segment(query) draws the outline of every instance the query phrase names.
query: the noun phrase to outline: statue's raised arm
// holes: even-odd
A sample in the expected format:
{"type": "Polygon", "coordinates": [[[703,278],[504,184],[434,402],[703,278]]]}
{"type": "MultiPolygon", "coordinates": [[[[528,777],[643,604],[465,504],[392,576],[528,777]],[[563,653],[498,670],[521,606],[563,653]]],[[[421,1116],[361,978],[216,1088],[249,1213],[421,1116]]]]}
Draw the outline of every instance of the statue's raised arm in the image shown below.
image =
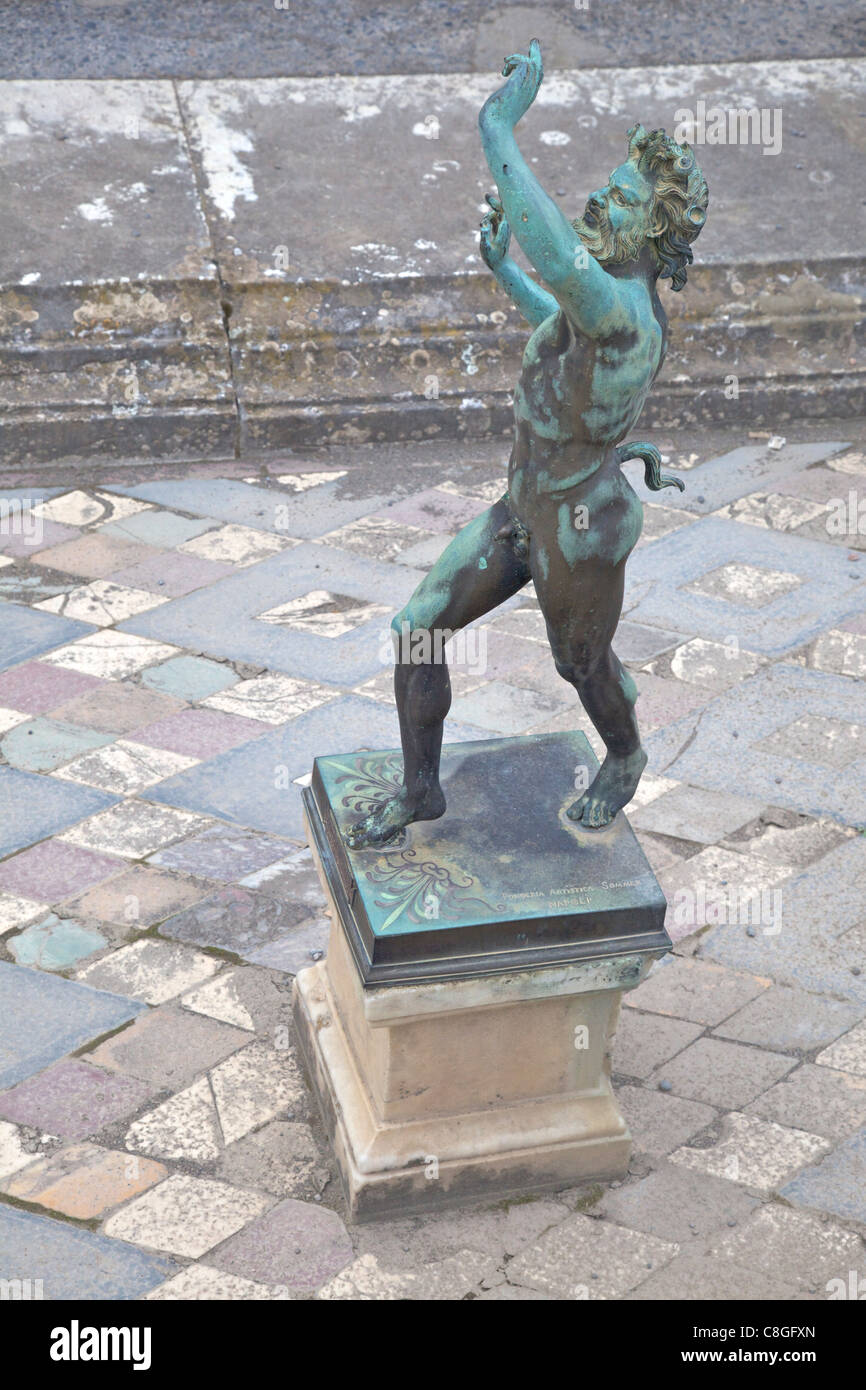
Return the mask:
{"type": "Polygon", "coordinates": [[[478,117],[482,143],[489,168],[496,183],[503,214],[525,254],[554,295],[556,301],[588,336],[607,329],[617,309],[618,287],[586,251],[579,233],[544,189],[519,150],[513,129],[534,102],[544,76],[539,40],[531,40],[528,55],[514,54],[507,58],[502,71],[507,80],[485,103],[478,117]]]}

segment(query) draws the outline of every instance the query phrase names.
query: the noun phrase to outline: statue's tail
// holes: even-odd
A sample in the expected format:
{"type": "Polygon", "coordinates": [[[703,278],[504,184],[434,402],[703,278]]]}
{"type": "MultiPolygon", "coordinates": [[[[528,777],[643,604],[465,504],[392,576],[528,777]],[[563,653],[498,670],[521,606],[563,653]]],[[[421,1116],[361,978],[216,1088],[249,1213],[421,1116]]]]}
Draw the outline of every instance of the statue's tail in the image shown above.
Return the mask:
{"type": "Polygon", "coordinates": [[[670,474],[661,474],[661,455],[654,445],[643,442],[634,442],[618,446],[616,450],[620,463],[635,458],[643,459],[645,467],[645,483],[650,490],[657,491],[665,487],[674,486],[681,491],[685,491],[685,484],[680,478],[670,474]]]}

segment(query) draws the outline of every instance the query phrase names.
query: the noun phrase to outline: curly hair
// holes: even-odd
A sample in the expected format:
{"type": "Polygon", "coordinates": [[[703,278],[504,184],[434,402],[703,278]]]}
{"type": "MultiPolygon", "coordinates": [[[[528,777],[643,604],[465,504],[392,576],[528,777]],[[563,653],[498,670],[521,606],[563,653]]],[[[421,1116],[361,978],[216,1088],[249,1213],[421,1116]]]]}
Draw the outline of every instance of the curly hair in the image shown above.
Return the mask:
{"type": "Polygon", "coordinates": [[[680,291],[686,283],[688,265],[694,260],[690,245],[695,240],[706,220],[708,200],[707,184],[689,144],[678,144],[662,128],[649,132],[638,123],[628,131],[628,160],[654,179],[653,226],[649,236],[661,264],[660,278],[670,278],[673,290],[680,291]]]}

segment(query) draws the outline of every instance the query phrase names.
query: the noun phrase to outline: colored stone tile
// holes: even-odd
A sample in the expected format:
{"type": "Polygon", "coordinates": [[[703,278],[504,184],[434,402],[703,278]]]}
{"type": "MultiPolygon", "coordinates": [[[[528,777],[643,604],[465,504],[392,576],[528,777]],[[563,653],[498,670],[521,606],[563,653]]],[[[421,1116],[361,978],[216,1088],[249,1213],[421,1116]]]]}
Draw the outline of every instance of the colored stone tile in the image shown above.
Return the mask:
{"type": "Polygon", "coordinates": [[[729,792],[717,791],[711,795],[686,786],[679,786],[662,794],[632,814],[631,821],[635,827],[672,837],[705,844],[713,844],[748,822],[757,818],[764,804],[729,792]]]}
{"type": "Polygon", "coordinates": [[[105,748],[84,754],[56,771],[56,778],[101,788],[118,796],[133,795],[195,764],[197,759],[159,748],[153,748],[125,738],[105,748]]]}
{"type": "Polygon", "coordinates": [[[747,1114],[822,1136],[836,1143],[846,1139],[866,1123],[866,1079],[822,1066],[805,1064],[750,1103],[745,1110],[747,1114]]]}
{"type": "Polygon", "coordinates": [[[860,1223],[866,1223],[866,1128],[863,1128],[816,1165],[807,1169],[781,1188],[780,1195],[796,1207],[807,1207],[860,1223]]]}
{"type": "Polygon", "coordinates": [[[0,671],[52,652],[52,660],[56,655],[52,649],[86,635],[91,629],[85,623],[0,600],[0,671]]]}
{"type": "Polygon", "coordinates": [[[388,507],[387,512],[377,513],[398,524],[411,525],[433,533],[457,530],[480,514],[487,510],[488,504],[481,499],[466,497],[435,488],[431,488],[388,507]]]}
{"type": "Polygon", "coordinates": [[[753,1304],[774,1301],[790,1301],[799,1297],[796,1285],[785,1282],[781,1271],[772,1279],[758,1272],[719,1258],[690,1253],[679,1256],[657,1273],[652,1274],[629,1295],[630,1300],[647,1301],[678,1304],[682,1302],[705,1299],[727,1303],[743,1301],[753,1304]]]}
{"type": "Polygon", "coordinates": [[[16,534],[0,534],[0,547],[5,555],[26,560],[48,548],[76,538],[78,532],[71,526],[46,520],[33,521],[28,515],[26,527],[22,526],[16,534]]]}
{"type": "Polygon", "coordinates": [[[264,722],[212,709],[186,709],[136,731],[136,742],[182,754],[198,760],[204,760],[268,732],[272,726],[264,722]]]}
{"type": "Polygon", "coordinates": [[[677,958],[655,969],[639,987],[625,995],[623,1002],[626,1006],[664,1015],[680,1018],[706,1026],[720,1023],[765,989],[769,982],[691,960],[677,958]]]}
{"type": "Polygon", "coordinates": [[[716,692],[727,689],[755,673],[761,666],[763,658],[754,653],[740,649],[739,644],[730,644],[708,641],[702,638],[695,638],[677,648],[670,660],[671,674],[678,679],[716,692]]]}
{"type": "Polygon", "coordinates": [[[200,884],[143,866],[135,866],[110,881],[93,888],[66,905],[66,910],[74,916],[123,925],[143,930],[197,902],[208,892],[208,885],[200,884]]]}
{"type": "Polygon", "coordinates": [[[259,615],[313,590],[327,590],[365,603],[372,601],[396,612],[409,597],[420,576],[405,566],[374,560],[321,544],[304,543],[263,560],[206,589],[175,600],[123,624],[124,629],[231,660],[246,662],[270,671],[326,684],[352,686],[376,674],[393,660],[389,624],[376,617],[335,638],[259,621],[259,615]]]}
{"type": "Polygon", "coordinates": [[[23,1146],[24,1135],[17,1127],[5,1121],[0,1121],[0,1180],[6,1180],[13,1174],[33,1163],[39,1154],[23,1146]]]}
{"type": "Polygon", "coordinates": [[[233,480],[208,478],[174,480],[142,484],[121,490],[127,495],[144,498],[160,505],[265,531],[275,531],[286,537],[314,537],[372,511],[387,500],[382,496],[340,498],[337,483],[330,483],[316,489],[315,494],[297,495],[251,485],[233,480]]]}
{"type": "Polygon", "coordinates": [[[294,850],[284,857],[250,873],[240,879],[240,886],[283,900],[305,905],[310,911],[321,912],[326,902],[312,855],[308,845],[294,850]]]}
{"type": "Polygon", "coordinates": [[[15,727],[19,724],[24,723],[28,721],[28,715],[20,711],[0,706],[0,732],[5,732],[15,727]]]}
{"type": "Polygon", "coordinates": [[[391,611],[387,606],[359,600],[328,590],[316,589],[257,615],[258,621],[333,639],[356,629],[362,624],[377,619],[390,621],[391,611]]]}
{"type": "Polygon", "coordinates": [[[272,725],[282,723],[307,712],[334,697],[337,691],[281,675],[267,675],[242,682],[223,692],[209,697],[204,703],[211,708],[243,716],[272,725]]]}
{"type": "Polygon", "coordinates": [[[102,579],[116,570],[154,557],[151,549],[101,532],[86,534],[41,552],[40,563],[56,570],[90,579],[102,579]]]}
{"type": "Polygon", "coordinates": [[[171,552],[161,553],[154,557],[112,572],[109,576],[114,583],[148,591],[166,597],[179,597],[211,584],[233,573],[233,567],[187,554],[171,552]]]}
{"type": "Polygon", "coordinates": [[[255,564],[293,544],[288,538],[282,538],[241,525],[228,524],[184,543],[179,552],[214,562],[242,568],[255,564]]]}
{"type": "Polygon", "coordinates": [[[268,970],[244,966],[221,972],[217,977],[184,995],[180,1002],[183,1007],[227,1023],[239,1028],[252,1030],[263,1036],[276,1036],[273,1029],[286,1022],[286,983],[284,977],[268,970]]]}
{"type": "Polygon", "coordinates": [[[30,921],[44,914],[47,909],[47,904],[35,900],[6,893],[0,891],[0,935],[25,925],[30,921]]]}
{"type": "Polygon", "coordinates": [[[747,1219],[757,1204],[758,1199],[729,1182],[690,1170],[680,1165],[666,1165],[652,1172],[640,1181],[607,1190],[593,1212],[621,1225],[685,1245],[698,1241],[704,1242],[722,1227],[732,1227],[747,1219]]]}
{"type": "MultiPolygon", "coordinates": [[[[391,748],[399,746],[399,730],[394,706],[352,696],[331,701],[294,720],[286,727],[211,759],[145,793],[148,799],[198,811],[274,834],[301,838],[304,834],[300,797],[292,779],[308,773],[323,748],[347,752],[360,747],[391,748]]],[[[452,743],[480,737],[482,732],[454,721],[448,723],[447,736],[452,743]]]]}
{"type": "Polygon", "coordinates": [[[34,899],[38,896],[51,902],[61,901],[118,873],[124,866],[116,859],[56,839],[44,841],[0,865],[0,888],[34,899]]]}
{"type": "Polygon", "coordinates": [[[130,801],[92,818],[64,834],[62,838],[65,842],[131,859],[145,858],[173,841],[205,829],[208,823],[206,818],[184,811],[179,811],[138,801],[130,801]]]}
{"type": "MultiPolygon", "coordinates": [[[[862,1010],[853,1004],[775,985],[765,991],[717,1027],[715,1031],[718,1036],[756,1045],[792,1051],[810,1051],[833,1040],[862,1017],[862,1010]]],[[[840,1060],[828,1060],[827,1065],[853,1071],[840,1060]]],[[[818,1061],[834,1051],[830,1048],[819,1056],[818,1061]]],[[[866,1051],[864,1051],[864,1075],[866,1075],[866,1051]]]]}
{"type": "Polygon", "coordinates": [[[859,678],[866,677],[866,634],[840,629],[833,629],[819,636],[811,652],[811,664],[820,669],[859,678]]]}
{"type": "Polygon", "coordinates": [[[801,581],[796,574],[763,568],[743,563],[730,563],[708,572],[685,587],[692,592],[726,600],[738,607],[763,608],[780,596],[787,594],[798,587],[801,581]]]}
{"type": "Polygon", "coordinates": [[[33,1164],[26,1170],[3,1183],[2,1190],[8,1195],[79,1220],[93,1219],[138,1195],[169,1175],[163,1165],[122,1152],[109,1150],[86,1143],[70,1146],[33,1164]]]}
{"type": "Polygon", "coordinates": [[[147,1300],[174,1301],[287,1301],[291,1296],[283,1286],[269,1286],[221,1271],[202,1264],[192,1264],[176,1276],[147,1295],[147,1300]]]}
{"type": "Polygon", "coordinates": [[[34,607],[46,612],[59,613],[101,627],[107,627],[155,607],[168,599],[146,591],[129,588],[102,579],[72,590],[66,594],[42,601],[34,607]]]}
{"type": "Polygon", "coordinates": [[[173,548],[201,534],[214,525],[211,521],[184,517],[172,512],[153,508],[149,508],[118,520],[113,520],[103,528],[103,533],[161,548],[173,548]]]}
{"type": "Polygon", "coordinates": [[[0,749],[10,765],[26,771],[49,771],[87,751],[100,747],[109,742],[111,736],[58,720],[42,717],[17,726],[0,741],[0,749]]]}
{"type": "Polygon", "coordinates": [[[576,1214],[549,1230],[534,1245],[518,1254],[509,1264],[509,1282],[534,1288],[563,1299],[618,1299],[649,1276],[649,1271],[665,1266],[678,1252],[680,1247],[675,1243],[594,1220],[582,1214],[576,1214]]]}
{"type": "Polygon", "coordinates": [[[697,1171],[734,1181],[759,1192],[772,1193],[779,1189],[792,1174],[828,1150],[829,1143],[820,1136],[741,1114],[733,1111],[720,1120],[721,1133],[716,1142],[707,1147],[680,1147],[670,1155],[671,1162],[678,1163],[697,1171]]]}
{"type": "Polygon", "coordinates": [[[674,648],[681,640],[681,635],[655,627],[650,627],[624,619],[619,623],[616,633],[616,651],[621,661],[634,664],[642,664],[661,654],[674,648]]]}
{"type": "Polygon", "coordinates": [[[48,520],[72,526],[79,527],[110,522],[132,515],[145,509],[135,500],[104,493],[89,494],[81,490],[74,490],[55,497],[34,507],[34,514],[48,520]]]}
{"type": "MultiPolygon", "coordinates": [[[[828,441],[817,443],[790,443],[780,450],[770,450],[765,443],[741,446],[697,465],[689,474],[686,493],[666,494],[666,502],[671,508],[682,509],[698,514],[712,512],[739,498],[760,490],[766,492],[774,490],[780,482],[796,477],[798,484],[806,469],[847,447],[844,442],[828,441]]],[[[631,463],[625,466],[627,475],[642,480],[642,466],[631,463]]]]}
{"type": "Polygon", "coordinates": [[[62,704],[87,692],[104,689],[103,685],[93,676],[55,666],[43,661],[33,661],[0,675],[0,704],[33,714],[41,714],[55,709],[62,704]]]}
{"type": "Polygon", "coordinates": [[[866,1077],[866,1022],[862,1022],[819,1054],[816,1060],[818,1064],[839,1069],[860,1076],[866,1077]]]}
{"type": "Polygon", "coordinates": [[[238,1185],[267,1191],[277,1196],[304,1198],[321,1192],[332,1176],[317,1148],[311,1129],[307,1124],[290,1121],[274,1121],[224,1149],[218,1171],[219,1175],[238,1185]]]}
{"type": "MultiPolygon", "coordinates": [[[[99,677],[106,680],[122,680],[157,662],[176,655],[176,648],[168,644],[127,633],[114,631],[92,632],[82,624],[66,624],[76,628],[81,638],[52,652],[45,659],[63,668],[99,677]]],[[[62,634],[40,648],[40,652],[59,642],[69,642],[69,637],[62,634]]],[[[65,621],[51,617],[52,622],[65,621]]],[[[43,618],[51,615],[33,615],[43,618]]]]}
{"type": "Polygon", "coordinates": [[[234,671],[228,666],[201,658],[183,656],[174,658],[143,673],[142,682],[150,688],[189,702],[197,702],[237,684],[238,678],[234,671]]]}
{"type": "Polygon", "coordinates": [[[299,924],[286,934],[255,950],[243,953],[250,962],[263,965],[293,975],[324,957],[326,953],[331,929],[330,918],[319,918],[299,924]]]}
{"type": "Polygon", "coordinates": [[[152,939],[143,939],[123,948],[80,972],[78,978],[95,988],[110,991],[154,1005],[162,1004],[214,975],[220,969],[220,962],[184,946],[152,939]]]}
{"type": "Polygon", "coordinates": [[[50,902],[60,902],[119,872],[124,866],[116,859],[68,844],[62,840],[52,840],[36,845],[0,865],[0,887],[26,898],[42,897],[50,902]]]}
{"type": "Polygon", "coordinates": [[[203,1077],[144,1115],[131,1126],[124,1141],[128,1149],[163,1159],[201,1164],[213,1162],[220,1154],[223,1143],[213,1098],[207,1077],[203,1077]]]}
{"type": "Polygon", "coordinates": [[[649,1079],[649,1084],[667,1082],[674,1093],[684,1098],[726,1109],[740,1109],[793,1068],[795,1060],[785,1055],[714,1038],[700,1038],[671,1059],[663,1063],[649,1079]]]}
{"type": "Polygon", "coordinates": [[[103,1068],[136,1077],[151,1084],[155,1088],[176,1090],[189,1084],[198,1073],[212,1067],[249,1042],[248,1032],[169,1004],[144,1014],[130,1027],[109,1039],[88,1055],[87,1060],[103,1068]]]}
{"type": "Polygon", "coordinates": [[[547,1301],[546,1296],[536,1291],[500,1282],[505,1277],[498,1271],[496,1258],[473,1249],[463,1249],[453,1256],[423,1264],[420,1268],[392,1270],[382,1266],[374,1254],[363,1254],[319,1290],[316,1299],[324,1301],[416,1301],[461,1300],[470,1294],[475,1298],[485,1299],[491,1297],[490,1284],[496,1296],[547,1301]]]}
{"type": "Polygon", "coordinates": [[[210,1077],[222,1131],[226,1144],[234,1142],[262,1124],[276,1117],[282,1109],[302,1104],[306,1095],[305,1086],[293,1056],[286,1048],[278,1049],[267,1043],[256,1042],[237,1052],[212,1070],[210,1077]]]}
{"type": "Polygon", "coordinates": [[[155,857],[153,862],[170,869],[225,882],[230,882],[274,864],[283,858],[288,847],[284,841],[254,832],[223,826],[213,826],[194,837],[163,851],[155,857]]]}
{"type": "Polygon", "coordinates": [[[856,725],[863,720],[862,694],[854,680],[781,662],[768,667],[714,700],[711,719],[689,715],[650,735],[645,742],[652,763],[674,778],[714,791],[729,791],[734,777],[739,794],[773,805],[791,808],[815,816],[829,815],[855,826],[866,823],[866,796],[863,789],[866,760],[861,756],[829,777],[825,765],[814,760],[821,749],[810,752],[795,741],[768,746],[767,739],[807,715],[823,719],[831,712],[834,719],[856,725]]]}
{"type": "Polygon", "coordinates": [[[451,711],[454,717],[461,722],[494,732],[509,735],[523,734],[558,712],[574,703],[574,692],[562,681],[562,696],[555,698],[500,681],[484,685],[453,701],[451,711]]]}
{"type": "Polygon", "coordinates": [[[55,716],[69,722],[117,735],[132,733],[145,726],[179,711],[183,707],[180,700],[124,681],[101,682],[99,687],[80,696],[54,711],[55,716]]]}
{"type": "MultiPolygon", "coordinates": [[[[115,798],[93,788],[67,785],[52,779],[6,767],[0,767],[0,857],[64,830],[72,824],[113,804],[115,798]]],[[[7,878],[4,869],[0,869],[0,884],[10,891],[18,891],[13,886],[14,876],[7,878]]],[[[24,896],[45,897],[41,890],[30,894],[24,889],[20,889],[24,896]]]]}
{"type": "Polygon", "coordinates": [[[163,936],[193,944],[225,950],[248,959],[263,946],[283,937],[306,918],[306,909],[301,905],[283,902],[234,886],[228,886],[163,922],[160,931],[163,936]]]}
{"type": "Polygon", "coordinates": [[[710,1252],[714,1256],[731,1259],[744,1267],[755,1269],[768,1276],[774,1276],[783,1270],[785,1279],[811,1292],[825,1291],[829,1279],[842,1277],[847,1285],[849,1270],[857,1267],[862,1255],[862,1242],[857,1234],[778,1204],[771,1204],[750,1216],[739,1228],[717,1239],[710,1252]]]}
{"type": "Polygon", "coordinates": [[[225,1240],[262,1213],[269,1204],[268,1198],[214,1180],[174,1175],[109,1218],[104,1229],[108,1236],[195,1259],[225,1240]]]}
{"type": "Polygon", "coordinates": [[[838,770],[844,768],[853,762],[866,760],[866,725],[809,712],[776,731],[753,746],[772,754],[789,756],[794,750],[800,758],[813,764],[838,770]]]}
{"type": "Polygon", "coordinates": [[[72,920],[58,918],[55,914],[51,914],[42,921],[32,925],[8,941],[9,950],[18,964],[46,970],[64,970],[69,969],[88,956],[106,947],[109,942],[97,931],[72,920]]]}
{"type": "Polygon", "coordinates": [[[638,695],[636,711],[640,727],[646,731],[670,724],[689,713],[702,711],[712,697],[711,692],[692,684],[660,677],[642,670],[636,676],[638,695]]]}
{"type": "Polygon", "coordinates": [[[42,1279],[42,1296],[46,1299],[80,1302],[86,1300],[130,1300],[139,1298],[168,1278],[177,1269],[171,1260],[140,1250],[126,1242],[108,1239],[103,1235],[3,1204],[0,1209],[0,1278],[38,1277],[42,1279]],[[39,1276],[28,1276],[24,1271],[39,1270],[39,1276]]]}
{"type": "Polygon", "coordinates": [[[72,1140],[85,1138],[122,1119],[145,1103],[152,1094],[151,1088],[137,1079],[106,1073],[79,1059],[68,1059],[0,1094],[0,1115],[19,1124],[33,1127],[72,1140]]]}
{"type": "Polygon", "coordinates": [[[142,1010],[143,1005],[65,979],[0,961],[0,1087],[12,1086],[89,1041],[132,1019],[142,1010]]]}
{"type": "Polygon", "coordinates": [[[327,545],[352,551],[372,558],[394,560],[409,548],[421,542],[433,540],[441,546],[442,537],[418,527],[399,523],[384,517],[365,516],[322,536],[320,540],[327,545]]]}
{"type": "Polygon", "coordinates": [[[701,1025],[681,1020],[640,1013],[636,1009],[622,1010],[613,1044],[612,1065],[614,1073],[645,1079],[657,1068],[679,1053],[699,1036],[702,1030],[701,1025]]]}
{"type": "Polygon", "coordinates": [[[769,527],[781,531],[792,531],[808,522],[827,515],[825,506],[820,503],[778,493],[760,493],[756,492],[739,499],[718,511],[717,515],[765,528],[769,527]]]}
{"type": "Polygon", "coordinates": [[[632,584],[648,580],[650,587],[628,616],[634,622],[672,626],[684,633],[724,643],[735,637],[744,650],[779,656],[800,646],[857,608],[855,592],[859,579],[851,576],[844,549],[809,540],[706,516],[694,525],[683,527],[636,553],[630,561],[632,584]],[[753,607],[749,596],[766,597],[763,583],[771,584],[775,573],[790,576],[770,601],[753,607]],[[731,566],[761,572],[751,589],[732,576],[731,566]],[[719,570],[731,577],[731,584],[711,585],[708,593],[694,587],[719,570]]]}
{"type": "Polygon", "coordinates": [[[354,1255],[351,1241],[344,1225],[336,1213],[322,1207],[288,1198],[256,1220],[214,1252],[210,1262],[224,1270],[259,1282],[283,1284],[296,1294],[311,1294],[351,1262],[354,1255]]]}
{"type": "Polygon", "coordinates": [[[861,835],[844,842],[799,875],[787,878],[782,889],[781,932],[769,933],[759,930],[750,936],[744,928],[735,931],[726,926],[715,926],[701,937],[699,954],[734,969],[748,970],[788,985],[866,1004],[866,983],[859,974],[863,959],[863,939],[856,937],[852,925],[863,919],[863,894],[866,881],[866,843],[861,835]]]}

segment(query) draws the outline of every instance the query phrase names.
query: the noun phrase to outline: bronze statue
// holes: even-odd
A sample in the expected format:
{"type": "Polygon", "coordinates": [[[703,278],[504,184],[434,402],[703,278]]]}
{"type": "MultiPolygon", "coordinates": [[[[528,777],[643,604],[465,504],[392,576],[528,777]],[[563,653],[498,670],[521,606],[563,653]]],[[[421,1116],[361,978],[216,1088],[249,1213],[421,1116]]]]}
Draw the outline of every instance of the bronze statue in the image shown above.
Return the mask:
{"type": "MultiPolygon", "coordinates": [[[[658,130],[630,129],[627,158],[589,198],[582,218],[571,224],[542,187],[519,151],[513,130],[538,94],[543,75],[540,45],[533,39],[527,54],[509,56],[502,71],[506,83],[486,101],[479,118],[484,153],[498,191],[481,226],[481,251],[486,263],[533,327],[514,398],[514,434],[506,494],[455,537],[392,625],[396,633],[448,634],[460,630],[533,581],[558,672],[573,685],[608,752],[592,784],[567,812],[585,827],[603,827],[632,799],[646,762],[635,717],[636,686],[610,646],[621,613],[626,559],[641,535],[642,504],[619,468],[628,457],[644,459],[646,484],[653,490],[683,483],[660,472],[660,455],[650,444],[620,444],[637,420],[666,352],[667,320],[657,292],[657,279],[670,278],[674,291],[684,287],[693,242],[706,220],[708,189],[693,152],[658,130]],[[547,288],[543,289],[507,256],[511,230],[547,288]]],[[[345,838],[352,849],[384,844],[410,822],[441,817],[446,805],[438,778],[444,719],[451,704],[450,681],[445,660],[413,660],[404,642],[394,670],[404,763],[402,790],[354,825],[345,838]]]]}

